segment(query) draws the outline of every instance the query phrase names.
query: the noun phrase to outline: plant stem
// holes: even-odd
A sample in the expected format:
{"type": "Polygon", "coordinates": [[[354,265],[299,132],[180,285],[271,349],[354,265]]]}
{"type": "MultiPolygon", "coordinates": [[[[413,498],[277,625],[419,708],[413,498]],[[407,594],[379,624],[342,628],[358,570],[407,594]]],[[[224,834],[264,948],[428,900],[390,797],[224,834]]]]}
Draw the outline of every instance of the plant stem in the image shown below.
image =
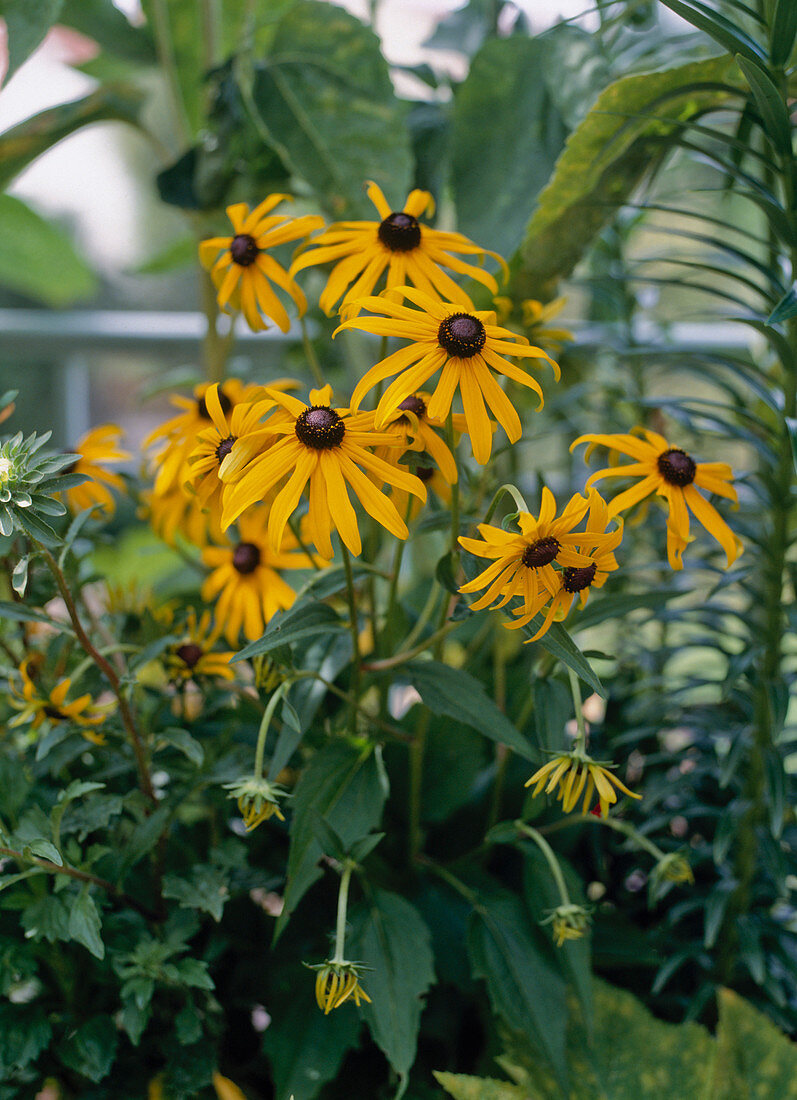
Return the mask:
{"type": "Polygon", "coordinates": [[[322,566],[318,560],[316,555],[314,555],[302,538],[300,528],[293,515],[288,517],[288,525],[300,548],[309,558],[313,567],[317,572],[322,570],[322,566]]]}
{"type": "Polygon", "coordinates": [[[527,504],[523,496],[514,484],[510,483],[505,483],[497,490],[492,499],[485,514],[483,522],[488,524],[492,516],[502,495],[506,493],[512,496],[519,512],[524,512],[528,513],[529,509],[527,504]]]}
{"type": "Polygon", "coordinates": [[[302,337],[302,341],[305,354],[316,384],[318,388],[322,388],[325,384],[319,360],[318,359],[308,331],[305,317],[301,315],[300,322],[302,337]]]}
{"type": "Polygon", "coordinates": [[[564,828],[580,824],[596,824],[604,826],[624,835],[640,848],[652,855],[657,862],[665,858],[665,853],[631,824],[619,818],[608,817],[604,818],[591,814],[572,814],[548,826],[542,826],[540,831],[549,834],[560,830],[564,828]]]}
{"type": "Polygon", "coordinates": [[[291,685],[291,681],[285,681],[276,688],[269,700],[260,724],[255,754],[254,775],[257,780],[263,777],[263,762],[267,735],[277,704],[291,685]]]}
{"type": "Polygon", "coordinates": [[[409,801],[409,820],[408,835],[410,864],[419,858],[422,845],[421,811],[423,776],[423,765],[426,739],[431,717],[430,711],[425,709],[421,712],[416,728],[414,738],[409,751],[410,778],[409,801]]]}
{"type": "Polygon", "coordinates": [[[410,661],[429,648],[438,643],[459,626],[460,622],[447,622],[444,626],[411,649],[397,654],[392,657],[374,661],[363,664],[362,668],[369,671],[381,671],[397,667],[410,661]]]}
{"type": "Polygon", "coordinates": [[[57,586],[66,606],[74,631],[81,645],[107,679],[117,699],[122,720],[129,737],[135,755],[141,790],[153,805],[157,804],[149,772],[146,755],[142,738],[138,730],[134,716],[115,669],[93,645],[87,635],[81,621],[71,592],[61,569],[49,549],[37,543],[56,581],[57,586]]]}
{"type": "Polygon", "coordinates": [[[191,132],[179,82],[179,72],[170,30],[168,10],[166,0],[152,0],[151,8],[152,14],[152,26],[158,60],[165,77],[169,94],[170,108],[172,113],[178,145],[183,146],[191,144],[191,132]]]}
{"type": "MultiPolygon", "coordinates": [[[[358,700],[360,692],[361,680],[361,656],[359,642],[359,630],[353,576],[349,553],[345,545],[341,541],[341,547],[346,579],[347,600],[349,608],[349,619],[352,642],[352,695],[354,700],[358,700]]],[[[356,727],[356,706],[352,705],[352,725],[356,727]]]]}
{"type": "Polygon", "coordinates": [[[542,835],[537,830],[521,821],[516,821],[515,824],[519,832],[535,842],[543,854],[550,869],[560,895],[561,902],[568,907],[571,903],[560,865],[551,847],[542,835]]]}
{"type": "Polygon", "coordinates": [[[344,865],[339,890],[337,910],[335,950],[332,963],[343,963],[345,959],[345,936],[347,917],[348,892],[353,868],[353,863],[347,860],[344,865]]]}
{"type": "Polygon", "coordinates": [[[568,669],[571,689],[573,699],[578,733],[575,746],[573,751],[580,752],[586,752],[587,736],[586,727],[583,712],[583,705],[579,679],[577,675],[572,669],[568,669]]]}
{"type": "MultiPolygon", "coordinates": [[[[459,551],[459,541],[458,543],[460,525],[459,516],[459,481],[458,477],[451,487],[451,551],[453,555],[457,555],[459,551]]],[[[456,465],[456,447],[453,423],[453,414],[450,408],[446,421],[446,440],[456,465]]]]}
{"type": "MultiPolygon", "coordinates": [[[[493,656],[493,672],[495,701],[501,712],[506,711],[506,659],[504,629],[499,620],[494,617],[493,656]]],[[[494,755],[496,770],[487,822],[487,831],[495,825],[499,819],[506,772],[510,755],[510,751],[505,744],[500,743],[495,746],[494,755]]]]}

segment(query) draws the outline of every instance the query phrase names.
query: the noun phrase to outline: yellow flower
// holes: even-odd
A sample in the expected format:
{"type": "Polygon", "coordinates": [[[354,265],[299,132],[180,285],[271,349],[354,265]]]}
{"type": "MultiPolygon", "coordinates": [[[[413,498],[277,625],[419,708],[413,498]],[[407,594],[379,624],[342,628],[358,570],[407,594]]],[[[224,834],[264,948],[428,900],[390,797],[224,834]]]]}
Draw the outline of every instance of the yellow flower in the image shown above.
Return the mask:
{"type": "Polygon", "coordinates": [[[252,831],[263,822],[275,815],[281,822],[286,820],[279,807],[279,799],[286,795],[284,788],[263,778],[252,775],[245,779],[226,784],[223,787],[228,790],[230,798],[235,798],[247,831],[252,831]]]}
{"type": "Polygon", "coordinates": [[[224,633],[229,643],[235,646],[242,630],[247,640],[255,640],[263,634],[266,624],[277,611],[292,606],[296,593],[280,575],[278,570],[312,568],[312,560],[307,554],[292,552],[297,544],[290,531],[286,536],[279,551],[275,551],[268,537],[265,510],[261,509],[241,517],[238,526],[241,540],[236,544],[223,547],[207,547],[202,554],[202,561],[213,570],[203,583],[202,598],[209,603],[216,599],[215,618],[224,625],[224,633]]]}
{"type": "Polygon", "coordinates": [[[149,522],[154,532],[170,546],[174,546],[178,534],[195,547],[204,547],[211,541],[220,542],[224,539],[219,520],[219,515],[203,508],[201,501],[196,495],[188,493],[179,485],[175,485],[162,494],[152,490],[140,492],[141,513],[149,522]]]}
{"type": "Polygon", "coordinates": [[[580,533],[579,554],[588,561],[584,566],[567,566],[558,574],[554,593],[547,589],[544,580],[536,598],[513,610],[513,614],[523,617],[525,624],[543,609],[550,599],[550,605],[541,627],[526,643],[534,642],[544,635],[554,621],[559,621],[567,617],[577,593],[582,607],[586,604],[590,589],[603,587],[609,574],[619,567],[613,552],[622,540],[623,522],[615,518],[616,529],[608,534],[606,530],[609,518],[606,502],[594,491],[590,491],[589,510],[585,531],[580,533]]]}
{"type": "Polygon", "coordinates": [[[500,256],[478,246],[459,233],[438,231],[420,223],[417,218],[433,210],[433,200],[428,192],[413,189],[400,212],[391,210],[380,188],[369,180],[367,193],[382,221],[359,221],[335,223],[310,242],[310,247],[294,260],[290,270],[291,276],[308,267],[336,261],[320,299],[320,306],[329,316],[340,296],[344,295],[340,310],[344,317],[356,316],[364,305],[358,299],[371,294],[386,270],[386,290],[399,298],[408,282],[433,297],[442,297],[468,306],[469,298],[443,268],[476,280],[496,294],[498,289],[495,278],[478,266],[464,262],[454,254],[477,256],[482,261],[488,254],[507,268],[500,256]]]}
{"type": "Polygon", "coordinates": [[[273,416],[268,425],[280,439],[240,470],[238,442],[224,461],[221,470],[222,481],[236,479],[225,492],[222,525],[226,527],[254,502],[262,499],[287,476],[270,509],[268,528],[272,548],[280,548],[288,520],[297,508],[305,487],[309,484],[309,513],[306,528],[321,556],[332,558],[331,531],[334,525],[346,547],[357,556],[361,551],[361,541],[355,512],[346,487],[350,485],[368,513],[395,536],[406,539],[409,530],[393,504],[376,486],[385,483],[402,488],[425,501],[426,489],[417,477],[375,456],[370,449],[391,444],[392,436],[371,431],[372,414],[351,415],[347,408],[332,409],[332,391],[329,385],[310,392],[310,407],[290,395],[268,390],[284,412],[273,416]]]}
{"type": "Polygon", "coordinates": [[[297,218],[269,214],[281,201],[290,201],[290,195],[272,194],[250,212],[247,204],[239,203],[227,207],[226,212],[232,224],[234,236],[207,239],[199,245],[200,262],[210,271],[218,292],[218,304],[221,309],[241,309],[251,329],[259,332],[267,327],[262,315],[273,320],[284,333],[290,329],[290,321],[286,311],[271,285],[275,284],[291,297],[301,315],[305,312],[307,303],[304,295],[289,273],[267,252],[276,246],[308,236],[312,231],[323,226],[323,219],[316,215],[307,215],[297,218]]]}
{"type": "Polygon", "coordinates": [[[632,463],[608,468],[596,472],[588,479],[587,486],[606,477],[640,477],[640,482],[613,498],[609,505],[609,514],[614,516],[655,493],[665,498],[669,507],[667,523],[667,552],[672,569],[683,569],[682,554],[690,540],[690,526],[689,511],[718,542],[726,553],[728,568],[742,552],[742,544],[709,501],[697,491],[697,487],[737,502],[736,490],[728,483],[732,477],[731,467],[723,462],[697,463],[683,450],[671,446],[664,437],[653,431],[643,430],[645,440],[632,434],[590,434],[579,437],[571,446],[571,450],[583,441],[590,444],[587,457],[594,446],[600,445],[635,459],[632,463]]]}
{"type": "Polygon", "coordinates": [[[69,721],[80,727],[80,731],[85,738],[96,744],[103,744],[106,739],[93,728],[104,722],[113,705],[99,707],[94,704],[91,694],[87,693],[67,704],[66,698],[71,688],[71,678],[62,679],[49,693],[39,688],[36,683],[43,666],[43,655],[36,653],[25,658],[19,668],[22,684],[21,692],[12,681],[10,688],[9,702],[19,712],[8,723],[11,728],[28,723],[34,730],[39,728],[45,720],[55,723],[69,721]]]}
{"type": "Polygon", "coordinates": [[[327,1016],[331,1010],[339,1007],[351,998],[359,1008],[360,999],[371,1004],[371,1000],[360,984],[360,968],[356,963],[327,961],[324,965],[313,968],[318,970],[315,988],[316,1000],[319,1007],[327,1016]]]}
{"type": "Polygon", "coordinates": [[[613,536],[573,531],[587,512],[591,501],[578,494],[573,495],[560,517],[556,519],[556,500],[547,487],[542,490],[541,508],[538,519],[526,512],[519,513],[517,519],[521,533],[514,533],[492,525],[480,524],[478,528],[482,541],[460,536],[459,541],[464,549],[477,556],[495,559],[485,571],[459,588],[462,593],[472,593],[488,586],[486,593],[470,606],[475,610],[482,610],[497,600],[493,607],[504,607],[512,598],[521,598],[524,604],[514,612],[520,616],[516,622],[505,624],[512,630],[527,624],[540,608],[540,598],[545,603],[557,594],[562,584],[561,576],[554,568],[554,562],[564,569],[578,570],[591,567],[591,558],[577,551],[583,543],[605,543],[613,536]]]}
{"type": "Polygon", "coordinates": [[[337,330],[355,328],[385,336],[396,336],[412,341],[409,345],[393,353],[370,369],[356,386],[352,399],[352,409],[357,411],[365,395],[380,382],[397,374],[377,405],[375,425],[379,430],[400,404],[441,369],[441,375],[427,409],[431,420],[446,421],[456,389],[460,390],[466,422],[476,460],[483,466],[489,459],[492,447],[492,428],[485,401],[513,443],[522,436],[521,419],[495,376],[501,374],[533,390],[543,404],[542,390],[536,380],[508,360],[505,356],[523,356],[545,359],[559,378],[559,367],[542,348],[530,346],[525,338],[496,325],[492,311],[477,311],[469,299],[448,304],[405,286],[400,292],[419,308],[415,310],[382,297],[362,298],[360,306],[385,317],[363,317],[344,322],[337,330]]]}
{"type": "Polygon", "coordinates": [[[521,306],[523,314],[523,326],[541,343],[559,350],[564,343],[573,341],[574,337],[570,330],[547,327],[547,322],[560,314],[566,305],[566,298],[561,297],[545,304],[535,299],[527,299],[521,302],[521,306]]]}
{"type": "Polygon", "coordinates": [[[693,885],[695,881],[691,866],[683,854],[679,852],[672,852],[663,856],[656,865],[653,871],[653,879],[660,881],[666,881],[681,884],[693,885]]]}
{"type": "Polygon", "coordinates": [[[87,433],[78,441],[74,451],[80,456],[68,472],[85,475],[89,480],[80,485],[67,490],[64,494],[69,508],[74,512],[80,512],[97,504],[111,516],[115,510],[115,499],[109,488],[124,491],[125,483],[119,475],[104,468],[107,463],[126,460],[131,457],[130,453],[119,448],[122,429],[116,425],[106,424],[93,429],[87,433]]]}
{"type": "Polygon", "coordinates": [[[234,655],[234,651],[214,652],[213,647],[221,631],[212,625],[210,611],[206,610],[198,619],[194,609],[190,608],[187,613],[181,640],[170,646],[165,655],[164,661],[169,677],[173,682],[182,683],[202,677],[217,677],[228,680],[234,679],[235,673],[228,662],[234,655]]]}
{"type": "Polygon", "coordinates": [[[229,1079],[214,1071],[213,1078],[213,1083],[217,1096],[218,1100],[246,1100],[246,1096],[238,1086],[229,1079]]]}
{"type": "Polygon", "coordinates": [[[614,765],[608,765],[595,761],[581,750],[576,749],[557,755],[533,774],[526,783],[526,787],[536,784],[531,796],[537,797],[545,786],[545,794],[556,792],[557,799],[561,800],[563,813],[571,813],[583,792],[582,813],[586,813],[590,807],[594,792],[597,791],[600,804],[600,813],[603,818],[608,816],[610,806],[618,801],[615,787],[632,798],[639,799],[643,797],[629,790],[610,769],[614,765]]]}
{"type": "Polygon", "coordinates": [[[552,924],[553,937],[557,947],[562,947],[565,942],[582,938],[588,929],[591,922],[590,912],[582,906],[572,903],[567,904],[561,904],[544,919],[541,924],[552,924]]]}
{"type": "MultiPolygon", "coordinates": [[[[183,484],[190,479],[191,469],[188,463],[188,456],[196,446],[199,434],[213,424],[204,398],[210,384],[203,383],[196,386],[191,397],[172,395],[170,403],[182,411],[178,415],[160,425],[147,435],[142,444],[145,451],[162,441],[162,447],[153,460],[156,470],[154,490],[157,495],[163,495],[176,487],[182,489],[183,484]]],[[[262,395],[262,386],[244,386],[238,379],[230,378],[221,383],[218,394],[219,402],[224,413],[229,414],[237,404],[250,402],[262,395]]]]}

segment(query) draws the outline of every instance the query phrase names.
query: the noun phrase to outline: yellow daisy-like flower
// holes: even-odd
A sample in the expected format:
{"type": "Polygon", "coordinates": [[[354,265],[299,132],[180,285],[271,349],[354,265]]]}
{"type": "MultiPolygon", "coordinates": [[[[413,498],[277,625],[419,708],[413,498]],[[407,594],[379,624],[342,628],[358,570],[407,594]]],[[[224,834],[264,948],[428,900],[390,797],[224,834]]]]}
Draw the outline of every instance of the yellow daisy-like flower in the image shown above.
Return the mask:
{"type": "Polygon", "coordinates": [[[194,547],[206,547],[210,541],[218,543],[224,541],[224,535],[221,528],[218,514],[204,508],[200,499],[194,494],[188,493],[178,484],[160,494],[151,490],[140,493],[141,513],[149,522],[155,533],[170,546],[174,546],[178,534],[194,547]]]}
{"type": "Polygon", "coordinates": [[[199,245],[200,262],[210,271],[218,292],[218,304],[221,309],[241,309],[250,328],[256,332],[268,328],[262,316],[272,319],[284,333],[291,327],[288,314],[270,284],[275,284],[292,298],[301,317],[307,307],[305,296],[291,276],[268,252],[279,245],[306,237],[325,223],[317,214],[293,218],[286,215],[274,215],[270,213],[281,201],[290,201],[290,195],[272,194],[250,212],[247,204],[239,203],[228,206],[226,212],[233,226],[233,236],[207,239],[199,245]]]}
{"type": "Polygon", "coordinates": [[[588,813],[595,791],[600,803],[600,813],[603,818],[608,816],[610,806],[617,802],[617,790],[639,801],[642,796],[630,791],[609,768],[613,766],[598,762],[579,749],[558,754],[534,773],[525,784],[526,788],[536,783],[531,795],[536,798],[545,786],[545,794],[556,792],[557,799],[561,801],[564,814],[574,810],[579,799],[583,793],[582,813],[588,813]]]}
{"type": "Polygon", "coordinates": [[[503,375],[534,391],[543,405],[543,393],[536,379],[510,362],[507,356],[545,359],[559,378],[559,367],[543,349],[529,345],[527,339],[496,325],[494,311],[477,311],[469,300],[464,303],[442,302],[406,286],[401,293],[419,308],[413,309],[381,297],[367,297],[360,302],[363,308],[386,317],[360,317],[345,322],[336,330],[354,328],[385,336],[395,336],[412,341],[409,345],[393,353],[370,369],[356,386],[352,399],[352,409],[357,411],[365,395],[381,381],[398,374],[378,403],[375,425],[381,430],[391,412],[440,370],[441,375],[427,407],[431,420],[446,421],[456,389],[460,390],[466,422],[476,460],[483,466],[489,459],[492,447],[492,426],[485,402],[513,443],[523,434],[519,416],[495,375],[503,375]]]}
{"type": "MultiPolygon", "coordinates": [[[[247,403],[240,403],[225,411],[219,398],[219,384],[212,384],[205,392],[203,400],[212,424],[199,433],[194,449],[188,455],[189,473],[186,484],[193,489],[204,507],[220,516],[223,484],[219,476],[220,467],[238,439],[243,439],[240,461],[245,462],[256,455],[273,435],[262,423],[264,417],[277,406],[275,401],[267,397],[247,403]]],[[[275,383],[273,388],[280,389],[294,385],[293,381],[281,381],[275,383]]]]}
{"type": "Polygon", "coordinates": [[[127,460],[131,457],[130,453],[119,448],[122,429],[116,425],[106,424],[93,429],[84,435],[76,445],[75,452],[80,456],[68,472],[85,475],[89,480],[65,491],[66,502],[73,512],[79,512],[98,504],[109,516],[114,514],[116,504],[111,488],[121,492],[125,491],[125,483],[119,475],[104,468],[107,463],[127,460]]]}
{"type": "MultiPolygon", "coordinates": [[[[182,489],[183,484],[190,479],[191,473],[188,456],[195,449],[199,434],[213,424],[204,398],[210,384],[204,383],[195,386],[192,398],[177,394],[171,396],[171,404],[181,410],[178,415],[160,425],[147,435],[141,444],[145,451],[160,443],[162,448],[155,455],[153,460],[156,470],[154,490],[157,495],[164,495],[177,486],[182,489]]],[[[260,386],[245,386],[237,379],[229,378],[219,386],[218,399],[224,413],[229,414],[239,403],[250,403],[263,394],[260,386]]]]}
{"type": "Polygon", "coordinates": [[[210,611],[205,610],[199,618],[194,609],[190,608],[187,612],[182,639],[169,647],[164,657],[164,661],[169,677],[173,682],[182,683],[202,677],[215,677],[228,680],[234,679],[235,673],[228,662],[234,655],[233,651],[215,652],[213,648],[221,632],[220,628],[213,626],[210,611]]]}
{"type": "Polygon", "coordinates": [[[36,681],[42,668],[43,659],[41,654],[33,654],[24,659],[19,669],[22,682],[22,691],[11,682],[9,701],[14,708],[20,712],[9,721],[10,728],[28,724],[35,730],[39,728],[45,720],[55,723],[69,721],[80,727],[80,731],[85,738],[96,744],[103,744],[106,738],[93,729],[105,720],[112,706],[96,707],[89,692],[68,703],[66,699],[71,687],[71,678],[62,679],[49,693],[37,687],[36,681]]]}
{"type": "Polygon", "coordinates": [[[577,566],[566,566],[557,576],[555,589],[552,593],[543,579],[536,598],[513,610],[513,614],[521,616],[526,624],[551,601],[541,628],[526,643],[534,642],[545,634],[553,622],[565,619],[577,594],[582,607],[586,604],[590,588],[600,588],[605,584],[609,573],[618,569],[618,564],[613,552],[622,540],[623,522],[615,517],[616,529],[607,533],[606,528],[610,520],[606,502],[593,490],[589,498],[589,510],[585,532],[581,535],[579,552],[588,564],[577,566]]]}
{"type": "Polygon", "coordinates": [[[253,503],[262,499],[287,476],[287,481],[277,494],[269,512],[268,530],[272,548],[280,548],[289,518],[295,512],[305,487],[309,485],[309,514],[305,528],[322,557],[332,558],[331,531],[335,527],[347,548],[357,556],[362,549],[356,514],[349,498],[347,485],[351,486],[366,511],[395,536],[406,539],[409,530],[393,504],[375,485],[386,483],[426,500],[426,489],[418,478],[376,456],[370,449],[391,444],[391,435],[372,431],[373,414],[351,415],[347,408],[331,408],[332,392],[330,385],[311,391],[309,407],[294,397],[272,390],[266,391],[282,408],[284,414],[274,414],[268,426],[280,438],[240,471],[238,465],[241,452],[237,443],[220,468],[223,481],[236,479],[225,492],[222,524],[225,528],[253,503]]]}
{"type": "Polygon", "coordinates": [[[361,1000],[371,1004],[371,1000],[360,984],[359,968],[355,963],[329,961],[318,968],[315,988],[316,1000],[320,1009],[327,1015],[350,999],[359,1007],[361,1000]]]}
{"type": "Polygon", "coordinates": [[[483,284],[495,295],[498,290],[495,278],[480,267],[463,261],[454,254],[476,256],[482,261],[487,254],[497,260],[506,271],[506,265],[500,256],[478,246],[459,233],[438,231],[420,223],[417,219],[434,207],[430,193],[413,189],[400,212],[391,210],[380,188],[369,180],[366,194],[379,212],[380,221],[355,221],[335,223],[310,242],[309,248],[295,259],[290,270],[291,276],[308,267],[334,261],[335,265],[320,298],[320,307],[329,315],[342,294],[341,314],[345,317],[355,316],[364,306],[357,300],[372,293],[386,270],[386,290],[400,296],[406,283],[411,284],[434,298],[441,297],[468,306],[468,296],[443,269],[467,276],[483,284]]]}
{"type": "Polygon", "coordinates": [[[698,463],[682,449],[671,446],[663,436],[650,430],[637,429],[644,435],[644,439],[632,434],[588,434],[580,437],[571,445],[571,450],[583,441],[590,444],[587,457],[594,446],[601,445],[634,459],[633,463],[606,468],[591,475],[586,485],[608,477],[640,477],[640,482],[612,499],[609,505],[610,515],[616,515],[655,493],[665,498],[669,506],[667,525],[667,552],[670,565],[675,570],[683,569],[682,554],[690,540],[690,512],[717,541],[726,553],[727,567],[731,566],[743,549],[741,542],[734,534],[710,502],[698,491],[698,487],[736,502],[737,494],[730,482],[733,475],[730,465],[718,462],[698,463]]]}
{"type": "MultiPolygon", "coordinates": [[[[512,630],[527,624],[540,608],[540,598],[545,602],[557,594],[562,584],[561,574],[554,569],[554,562],[564,569],[578,570],[590,567],[592,559],[577,551],[580,545],[593,542],[597,536],[590,532],[576,532],[572,529],[583,520],[591,501],[577,493],[570,499],[560,518],[556,517],[557,506],[553,495],[547,487],[543,489],[539,518],[522,511],[517,518],[520,534],[487,524],[477,525],[482,540],[460,537],[459,541],[464,549],[477,556],[495,559],[487,569],[459,589],[464,593],[473,593],[488,586],[486,593],[470,606],[476,611],[492,605],[496,608],[504,607],[512,598],[522,598],[523,606],[514,612],[520,616],[515,622],[505,624],[512,630]]],[[[604,544],[611,536],[605,535],[601,540],[604,544]]]]}
{"type": "Polygon", "coordinates": [[[202,586],[202,599],[208,602],[216,601],[215,619],[224,625],[224,634],[230,644],[236,645],[242,631],[249,642],[258,638],[264,633],[265,625],[278,610],[286,609],[293,604],[296,594],[277,570],[311,568],[313,563],[308,554],[293,552],[296,543],[289,531],[281,544],[282,549],[275,551],[268,537],[264,510],[259,510],[254,513],[242,516],[238,524],[240,542],[224,547],[207,547],[202,554],[202,561],[213,569],[202,586]]]}

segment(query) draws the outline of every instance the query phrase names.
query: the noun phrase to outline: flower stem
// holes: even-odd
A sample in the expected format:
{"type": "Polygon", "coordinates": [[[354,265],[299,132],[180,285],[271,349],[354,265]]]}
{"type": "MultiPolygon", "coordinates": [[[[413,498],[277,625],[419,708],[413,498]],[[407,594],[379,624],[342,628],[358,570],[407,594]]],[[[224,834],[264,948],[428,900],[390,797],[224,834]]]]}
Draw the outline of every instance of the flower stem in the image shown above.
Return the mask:
{"type": "Polygon", "coordinates": [[[310,337],[307,326],[305,316],[300,316],[300,322],[304,352],[314,378],[316,384],[320,389],[325,385],[324,380],[320,364],[310,337]]]}
{"type": "Polygon", "coordinates": [[[568,669],[571,689],[573,699],[578,733],[574,750],[577,752],[586,752],[587,736],[586,727],[583,712],[583,707],[580,683],[578,676],[572,669],[568,669]]]}
{"type": "Polygon", "coordinates": [[[291,681],[285,681],[276,688],[270,698],[260,724],[255,754],[254,773],[255,778],[260,779],[263,775],[263,764],[266,740],[269,728],[278,703],[291,685],[291,681]]]}
{"type": "Polygon", "coordinates": [[[550,869],[560,895],[561,902],[568,907],[571,903],[562,871],[558,861],[551,847],[545,839],[537,830],[521,821],[516,821],[515,825],[519,832],[535,842],[543,854],[550,869]]]}
{"type": "Polygon", "coordinates": [[[152,26],[158,60],[166,80],[177,141],[180,146],[191,144],[191,131],[179,82],[179,71],[170,29],[167,0],[152,0],[152,26]]]}
{"type": "Polygon", "coordinates": [[[510,483],[505,483],[499,487],[492,499],[485,514],[483,522],[488,524],[492,516],[502,495],[506,493],[512,496],[519,512],[528,512],[529,508],[523,496],[514,484],[510,483]]]}
{"type": "Polygon", "coordinates": [[[344,865],[339,888],[337,911],[335,947],[334,955],[331,961],[334,964],[344,963],[345,959],[345,937],[347,918],[348,893],[353,866],[352,862],[347,860],[344,865]]]}
{"type": "MultiPolygon", "coordinates": [[[[460,529],[459,510],[459,478],[451,485],[451,551],[454,556],[459,552],[459,545],[458,541],[460,529]]],[[[446,421],[446,441],[456,464],[456,449],[453,424],[453,412],[449,409],[446,421]]]]}
{"type": "MultiPolygon", "coordinates": [[[[359,698],[361,679],[361,656],[359,642],[359,632],[357,611],[353,577],[350,556],[345,544],[341,541],[341,548],[346,578],[347,599],[349,610],[350,631],[352,640],[352,696],[354,701],[359,698]]],[[[356,725],[356,706],[353,702],[352,709],[352,726],[356,725]]]]}

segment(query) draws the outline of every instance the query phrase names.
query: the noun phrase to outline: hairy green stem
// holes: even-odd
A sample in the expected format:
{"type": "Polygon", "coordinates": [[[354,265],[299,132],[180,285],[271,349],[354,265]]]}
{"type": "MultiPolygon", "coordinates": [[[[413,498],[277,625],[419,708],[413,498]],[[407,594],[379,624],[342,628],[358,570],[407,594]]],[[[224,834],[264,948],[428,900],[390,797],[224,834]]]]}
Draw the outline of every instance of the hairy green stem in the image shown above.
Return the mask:
{"type": "Polygon", "coordinates": [[[572,669],[568,669],[569,677],[575,712],[578,733],[574,749],[577,752],[586,752],[587,736],[586,727],[583,712],[583,705],[579,677],[572,669]]]}
{"type": "Polygon", "coordinates": [[[268,731],[277,706],[291,685],[291,681],[284,681],[273,693],[267,705],[260,724],[256,746],[254,767],[253,771],[255,778],[260,779],[263,775],[263,762],[268,731]]]}
{"type": "MultiPolygon", "coordinates": [[[[341,541],[341,548],[346,578],[346,588],[349,611],[349,623],[352,642],[352,688],[351,693],[354,700],[358,700],[360,693],[362,663],[359,640],[359,628],[353,575],[349,553],[345,545],[341,541]]],[[[352,706],[352,727],[356,727],[356,707],[352,706]]]]}
{"type": "Polygon", "coordinates": [[[555,882],[563,905],[568,907],[571,903],[562,871],[558,861],[551,847],[539,831],[521,821],[516,821],[515,825],[519,832],[536,843],[546,860],[555,882]]]}
{"type": "Polygon", "coordinates": [[[332,963],[343,963],[345,959],[345,937],[347,918],[347,910],[349,886],[354,864],[347,860],[344,865],[339,888],[337,911],[335,949],[332,963]]]}
{"type": "Polygon", "coordinates": [[[303,346],[306,358],[314,379],[315,383],[318,388],[322,388],[325,384],[320,363],[316,354],[307,326],[305,317],[303,314],[300,319],[303,346]]]}

